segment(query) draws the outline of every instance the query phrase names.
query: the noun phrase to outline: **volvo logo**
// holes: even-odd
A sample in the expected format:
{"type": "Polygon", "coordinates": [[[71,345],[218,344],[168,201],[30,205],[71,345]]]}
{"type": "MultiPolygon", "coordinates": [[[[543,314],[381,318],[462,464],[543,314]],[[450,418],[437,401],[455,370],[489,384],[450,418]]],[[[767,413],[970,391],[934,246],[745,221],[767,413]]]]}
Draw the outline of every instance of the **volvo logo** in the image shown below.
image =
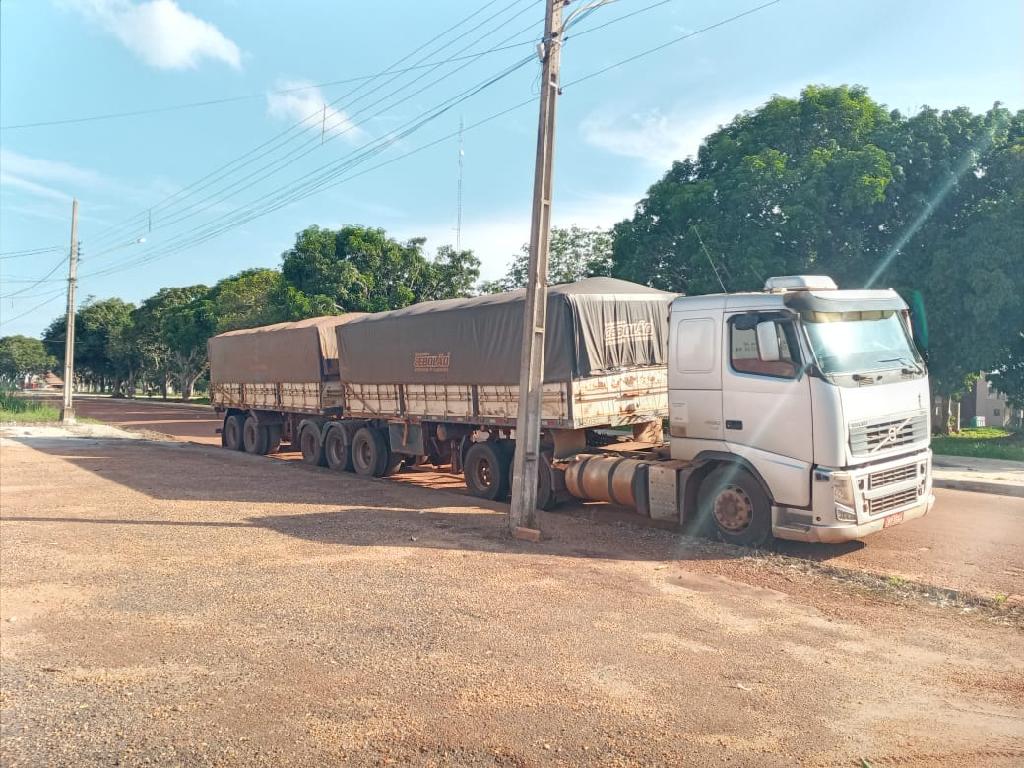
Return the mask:
{"type": "Polygon", "coordinates": [[[887,442],[891,443],[896,441],[899,435],[900,428],[896,426],[889,427],[887,442]]]}

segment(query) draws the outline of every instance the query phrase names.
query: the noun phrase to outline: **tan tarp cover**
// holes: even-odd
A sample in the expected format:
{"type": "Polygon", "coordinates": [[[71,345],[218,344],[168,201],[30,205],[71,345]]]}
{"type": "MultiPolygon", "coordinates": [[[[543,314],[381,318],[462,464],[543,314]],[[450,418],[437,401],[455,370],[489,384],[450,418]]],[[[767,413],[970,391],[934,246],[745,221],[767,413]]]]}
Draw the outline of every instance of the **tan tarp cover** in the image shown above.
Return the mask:
{"type": "Polygon", "coordinates": [[[345,315],[321,317],[223,333],[208,340],[211,383],[313,383],[322,381],[328,376],[337,377],[338,359],[336,327],[359,317],[363,313],[350,313],[345,315]]]}
{"type": "MultiPolygon", "coordinates": [[[[335,329],[339,340],[341,378],[344,382],[390,384],[422,383],[515,385],[519,382],[525,290],[470,298],[425,302],[394,311],[370,314],[335,329]]],[[[676,295],[622,280],[602,277],[548,287],[544,382],[562,381],[633,368],[664,365],[670,304],[676,295]]]]}

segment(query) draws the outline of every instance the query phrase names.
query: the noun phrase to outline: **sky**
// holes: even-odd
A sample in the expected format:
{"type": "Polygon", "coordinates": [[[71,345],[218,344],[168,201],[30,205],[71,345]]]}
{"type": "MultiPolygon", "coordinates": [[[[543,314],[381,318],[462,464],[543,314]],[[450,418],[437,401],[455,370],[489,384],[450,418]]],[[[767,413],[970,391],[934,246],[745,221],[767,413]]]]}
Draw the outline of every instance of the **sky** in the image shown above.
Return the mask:
{"type": "MultiPolygon", "coordinates": [[[[462,120],[462,245],[481,257],[483,279],[499,277],[528,236],[536,136],[538,60],[544,5],[540,0],[399,0],[393,3],[217,0],[2,0],[0,18],[0,335],[40,333],[64,308],[72,197],[79,198],[80,296],[140,301],[162,287],[208,283],[250,267],[274,266],[305,226],[377,225],[397,238],[426,237],[428,252],[457,240],[460,128],[462,120]],[[110,119],[79,119],[201,102],[219,103],[110,119]]],[[[754,8],[766,0],[615,0],[578,22],[564,44],[555,156],[553,224],[607,227],[624,218],[673,161],[695,153],[705,135],[777,94],[796,97],[805,84],[862,84],[876,100],[909,114],[924,105],[985,110],[998,100],[1012,109],[1024,108],[1024,4],[1016,0],[925,0],[834,2],[823,0],[783,0],[713,29],[703,29],[754,8]],[[688,38],[579,83],[571,82],[665,42],[688,38]]]]}

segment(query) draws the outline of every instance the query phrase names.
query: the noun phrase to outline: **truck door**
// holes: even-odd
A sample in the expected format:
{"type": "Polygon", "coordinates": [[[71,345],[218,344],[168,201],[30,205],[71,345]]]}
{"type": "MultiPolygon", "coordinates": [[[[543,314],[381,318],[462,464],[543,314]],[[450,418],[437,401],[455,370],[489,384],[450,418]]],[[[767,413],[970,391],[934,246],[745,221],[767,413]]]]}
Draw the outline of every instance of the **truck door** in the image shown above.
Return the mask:
{"type": "Polygon", "coordinates": [[[723,403],[724,437],[731,451],[748,458],[769,484],[776,503],[806,507],[810,502],[810,470],[813,457],[813,445],[810,388],[801,357],[795,320],[786,312],[733,314],[727,318],[723,335],[723,403]]]}
{"type": "MultiPolygon", "coordinates": [[[[669,391],[670,433],[672,440],[672,454],[674,458],[691,458],[702,449],[723,449],[721,364],[722,312],[721,307],[709,306],[695,311],[674,311],[670,318],[669,361],[669,391]],[[708,445],[708,441],[716,441],[715,445],[708,445]]],[[[701,297],[702,302],[707,303],[719,297],[701,297]]]]}

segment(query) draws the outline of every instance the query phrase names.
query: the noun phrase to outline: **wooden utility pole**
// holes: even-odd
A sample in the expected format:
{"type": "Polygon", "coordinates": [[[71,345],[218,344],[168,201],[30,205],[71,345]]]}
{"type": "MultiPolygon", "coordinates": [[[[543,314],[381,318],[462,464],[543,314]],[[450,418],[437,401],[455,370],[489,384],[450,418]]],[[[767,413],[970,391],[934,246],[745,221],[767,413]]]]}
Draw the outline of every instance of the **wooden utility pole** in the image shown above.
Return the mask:
{"type": "Polygon", "coordinates": [[[72,211],[71,238],[69,260],[66,327],[65,332],[65,358],[63,384],[63,405],[61,413],[61,423],[66,424],[75,424],[75,417],[73,401],[74,353],[76,290],[78,255],[77,222],[78,218],[78,200],[73,198],[72,211]]]}
{"type": "Polygon", "coordinates": [[[559,93],[559,72],[562,35],[562,8],[565,0],[546,0],[546,12],[544,40],[539,50],[543,58],[529,260],[523,323],[523,337],[511,504],[508,524],[514,534],[518,528],[537,529],[536,501],[538,472],[540,468],[540,437],[546,313],[548,260],[556,104],[559,93]]]}

